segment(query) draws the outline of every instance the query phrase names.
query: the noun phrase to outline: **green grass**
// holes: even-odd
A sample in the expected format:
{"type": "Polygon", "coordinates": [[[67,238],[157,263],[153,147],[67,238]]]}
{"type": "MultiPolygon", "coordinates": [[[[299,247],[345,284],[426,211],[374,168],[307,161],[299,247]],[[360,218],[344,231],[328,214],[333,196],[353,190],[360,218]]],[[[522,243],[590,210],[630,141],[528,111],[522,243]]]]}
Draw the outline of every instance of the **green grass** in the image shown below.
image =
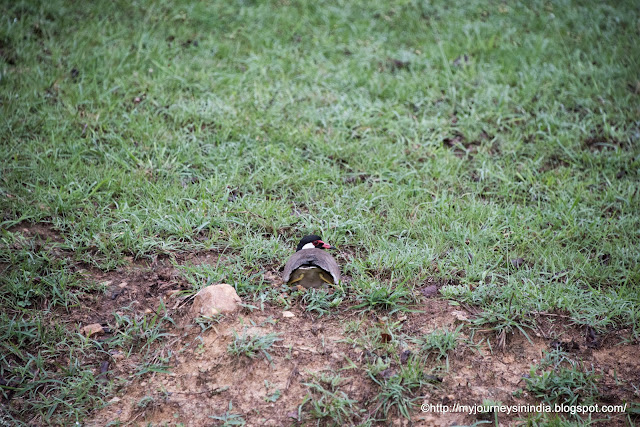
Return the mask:
{"type": "Polygon", "coordinates": [[[245,426],[246,422],[241,414],[232,413],[233,408],[232,401],[229,401],[229,406],[228,411],[226,411],[224,415],[220,416],[210,416],[208,417],[218,421],[215,425],[220,427],[225,426],[223,427],[238,426],[245,426]]]}
{"type": "Polygon", "coordinates": [[[397,372],[393,371],[389,372],[391,368],[387,368],[383,371],[376,373],[375,369],[367,371],[370,378],[378,387],[376,402],[374,404],[375,409],[374,414],[382,417],[382,419],[388,419],[392,415],[404,417],[411,420],[411,411],[425,397],[420,394],[423,388],[427,386],[432,379],[432,376],[426,374],[423,366],[418,358],[413,357],[409,357],[406,364],[398,368],[397,372]],[[390,374],[384,375],[386,371],[390,374]]]}
{"type": "Polygon", "coordinates": [[[270,363],[272,359],[267,350],[276,342],[281,340],[277,333],[269,333],[265,335],[249,335],[245,329],[240,336],[236,331],[232,331],[234,340],[228,345],[227,351],[232,355],[236,356],[243,355],[252,359],[256,358],[260,355],[264,355],[270,363]]]}
{"type": "Polygon", "coordinates": [[[425,359],[432,355],[437,360],[445,359],[448,367],[448,358],[449,352],[457,347],[458,343],[460,327],[453,331],[446,329],[437,329],[428,334],[412,339],[416,345],[419,355],[425,359]]]}
{"type": "Polygon", "coordinates": [[[353,422],[353,418],[358,416],[357,401],[351,398],[344,391],[340,390],[340,386],[345,380],[338,374],[335,375],[319,373],[314,375],[311,382],[303,383],[309,390],[298,409],[299,416],[304,411],[311,419],[316,421],[316,425],[324,425],[337,426],[344,425],[350,421],[353,422]]]}
{"type": "Polygon", "coordinates": [[[330,294],[328,290],[318,289],[310,289],[304,292],[301,298],[302,303],[304,304],[307,311],[314,312],[319,316],[329,313],[334,309],[340,306],[344,298],[343,292],[338,291],[330,294]]]}
{"type": "MultiPolygon", "coordinates": [[[[318,315],[352,306],[385,314],[407,309],[415,302],[425,278],[435,276],[453,283],[441,291],[447,299],[480,307],[482,314],[474,324],[499,332],[525,331],[534,324],[536,313],[563,311],[574,322],[602,331],[627,328],[640,337],[640,205],[637,192],[640,166],[640,122],[638,21],[640,12],[636,2],[535,1],[522,4],[455,1],[188,1],[184,0],[95,2],[79,5],[66,1],[22,1],[0,1],[0,222],[0,302],[3,354],[0,370],[26,396],[6,415],[28,421],[34,405],[45,422],[55,423],[67,411],[53,406],[60,388],[29,394],[29,379],[14,373],[41,359],[51,365],[60,351],[36,351],[62,339],[73,356],[87,345],[73,335],[43,322],[42,313],[68,311],[86,285],[72,267],[82,262],[107,271],[124,264],[127,256],[142,258],[200,250],[225,251],[225,259],[213,267],[184,266],[195,292],[209,281],[233,282],[242,297],[275,302],[280,293],[262,280],[262,272],[282,264],[301,235],[314,231],[342,249],[343,271],[355,280],[342,301],[310,296],[305,306],[318,315]],[[61,240],[40,246],[19,236],[12,225],[45,223],[58,233],[61,240]]],[[[83,368],[55,377],[67,387],[83,375],[83,368]]],[[[97,402],[74,405],[72,418],[82,419],[97,402]]],[[[96,386],[85,385],[75,398],[96,386]]]]}
{"type": "Polygon", "coordinates": [[[553,405],[557,404],[571,406],[579,404],[584,405],[592,405],[595,401],[595,397],[598,396],[597,377],[594,371],[587,368],[570,358],[561,351],[555,350],[546,354],[539,366],[532,366],[529,377],[525,379],[527,389],[547,405],[553,405]]]}

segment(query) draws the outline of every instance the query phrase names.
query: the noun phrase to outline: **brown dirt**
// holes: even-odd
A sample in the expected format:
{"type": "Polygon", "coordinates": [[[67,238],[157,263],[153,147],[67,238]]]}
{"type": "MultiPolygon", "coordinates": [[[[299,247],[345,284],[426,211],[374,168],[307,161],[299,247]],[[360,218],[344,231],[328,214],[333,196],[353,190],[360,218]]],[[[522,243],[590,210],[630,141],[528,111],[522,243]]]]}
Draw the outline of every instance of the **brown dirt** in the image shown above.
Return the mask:
{"type": "MultiPolygon", "coordinates": [[[[186,317],[179,328],[180,342],[171,374],[154,374],[135,381],[115,397],[107,407],[96,414],[90,425],[102,425],[115,420],[140,425],[182,422],[187,425],[202,426],[217,425],[209,416],[222,416],[232,401],[234,413],[241,413],[249,426],[298,424],[298,408],[308,391],[303,383],[312,380],[312,373],[340,373],[345,380],[341,390],[360,403],[368,402],[367,409],[373,409],[378,387],[368,377],[364,369],[367,353],[361,349],[341,341],[352,335],[344,333],[344,323],[355,318],[346,314],[318,318],[294,307],[295,318],[283,318],[281,309],[270,307],[262,311],[231,316],[198,338],[199,328],[189,326],[186,317]],[[250,335],[262,335],[275,331],[283,339],[270,350],[272,363],[263,358],[253,360],[228,354],[227,347],[233,338],[232,331],[241,332],[246,326],[250,335]],[[275,402],[267,402],[265,398],[276,390],[280,390],[282,396],[275,402]],[[154,403],[142,409],[137,405],[150,397],[154,403]],[[351,360],[358,368],[352,369],[351,360]]],[[[532,335],[533,346],[521,333],[508,336],[504,351],[497,350],[494,335],[486,334],[494,343],[493,353],[485,343],[476,349],[461,345],[450,356],[450,368],[438,387],[424,389],[424,402],[447,405],[476,405],[488,399],[510,405],[538,404],[526,391],[519,399],[513,396],[513,392],[525,388],[523,377],[529,373],[530,365],[538,363],[552,342],[568,343],[586,364],[596,366],[602,377],[599,383],[607,404],[618,404],[625,400],[634,401],[632,384],[639,381],[640,365],[635,355],[640,349],[638,345],[628,345],[592,350],[578,343],[583,334],[576,330],[569,330],[560,340],[551,340],[532,335]]],[[[422,312],[404,315],[403,332],[416,336],[444,327],[454,328],[461,314],[445,301],[432,299],[422,312]]],[[[412,414],[415,425],[437,425],[472,424],[477,418],[463,414],[437,414],[421,413],[418,408],[412,414]]],[[[501,423],[516,423],[517,417],[500,416],[501,423]]],[[[396,419],[396,424],[409,425],[404,421],[396,419]]],[[[618,424],[625,425],[621,416],[618,424]]]]}
{"type": "MultiPolygon", "coordinates": [[[[313,373],[339,373],[345,380],[339,388],[369,413],[375,409],[378,386],[369,378],[365,369],[370,352],[344,340],[358,337],[344,330],[350,321],[362,322],[358,336],[379,320],[376,315],[359,313],[347,308],[328,316],[317,317],[298,305],[290,309],[296,317],[284,318],[280,307],[266,305],[264,311],[244,309],[204,332],[188,316],[190,299],[170,295],[173,291],[186,289],[190,286],[168,259],[159,259],[154,262],[132,261],[127,266],[111,273],[88,268],[84,273],[89,280],[106,284],[107,294],[89,294],[82,299],[80,307],[64,315],[66,324],[76,328],[93,323],[113,326],[113,313],[127,309],[139,314],[159,312],[160,300],[164,301],[176,325],[169,330],[170,336],[155,349],[171,356],[171,372],[147,374],[137,378],[132,375],[139,361],[136,355],[126,358],[116,352],[110,356],[108,379],[124,378],[128,379],[105,407],[95,413],[87,425],[101,426],[118,420],[127,425],[165,424],[170,425],[209,426],[221,423],[210,416],[222,416],[233,405],[229,412],[241,414],[249,426],[304,424],[308,407],[301,408],[302,419],[298,419],[298,410],[309,389],[302,383],[311,381],[313,373]],[[282,338],[269,351],[272,361],[230,355],[227,350],[234,331],[241,333],[245,327],[252,336],[276,332],[282,338]],[[273,402],[268,400],[277,389],[282,395],[273,402]]],[[[491,331],[477,331],[473,340],[477,345],[460,344],[449,356],[449,370],[443,373],[442,383],[421,389],[425,403],[449,405],[458,404],[477,405],[488,399],[506,404],[539,404],[538,400],[525,392],[515,397],[514,392],[525,388],[524,378],[549,348],[560,346],[601,375],[598,384],[603,405],[639,401],[637,386],[640,382],[640,344],[619,344],[629,331],[615,331],[605,336],[595,337],[592,331],[572,326],[563,314],[545,313],[539,315],[537,331],[528,331],[532,344],[519,332],[498,337],[491,331]]],[[[416,312],[392,314],[386,322],[400,322],[402,326],[394,335],[420,336],[443,326],[452,329],[474,317],[474,308],[455,307],[440,298],[425,298],[416,312]]],[[[439,425],[472,424],[480,418],[460,413],[422,413],[418,407],[412,413],[413,424],[395,416],[392,425],[439,425]]],[[[174,260],[179,264],[215,263],[223,255],[211,252],[185,255],[174,260]]],[[[54,241],[59,238],[49,226],[20,227],[27,236],[54,241]]],[[[500,414],[500,425],[517,424],[517,415],[500,414]]],[[[605,425],[625,425],[623,413],[605,425]]],[[[275,279],[280,274],[272,266],[264,277],[275,279]]],[[[105,374],[97,364],[96,375],[105,374]]]]}

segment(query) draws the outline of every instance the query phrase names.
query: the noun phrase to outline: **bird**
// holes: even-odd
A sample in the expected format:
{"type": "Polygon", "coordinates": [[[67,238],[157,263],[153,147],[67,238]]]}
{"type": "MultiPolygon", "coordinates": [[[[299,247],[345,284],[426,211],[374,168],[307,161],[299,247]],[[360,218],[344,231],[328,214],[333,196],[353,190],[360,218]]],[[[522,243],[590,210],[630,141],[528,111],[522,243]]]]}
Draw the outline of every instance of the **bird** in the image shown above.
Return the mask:
{"type": "Polygon", "coordinates": [[[336,261],[325,249],[337,249],[333,246],[324,242],[320,236],[316,235],[307,235],[302,238],[299,243],[294,254],[290,257],[285,266],[283,272],[283,281],[289,285],[297,286],[301,286],[305,289],[326,287],[328,285],[337,284],[340,280],[340,269],[336,261]]]}

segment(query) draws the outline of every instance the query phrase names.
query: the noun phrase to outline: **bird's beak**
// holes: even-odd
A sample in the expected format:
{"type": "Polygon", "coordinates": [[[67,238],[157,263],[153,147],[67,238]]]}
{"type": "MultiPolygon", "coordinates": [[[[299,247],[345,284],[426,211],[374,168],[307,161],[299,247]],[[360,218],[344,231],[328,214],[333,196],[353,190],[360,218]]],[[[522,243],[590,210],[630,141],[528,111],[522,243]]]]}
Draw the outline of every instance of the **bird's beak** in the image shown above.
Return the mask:
{"type": "Polygon", "coordinates": [[[332,245],[331,245],[327,243],[323,242],[323,244],[322,248],[325,249],[338,249],[332,245]]]}

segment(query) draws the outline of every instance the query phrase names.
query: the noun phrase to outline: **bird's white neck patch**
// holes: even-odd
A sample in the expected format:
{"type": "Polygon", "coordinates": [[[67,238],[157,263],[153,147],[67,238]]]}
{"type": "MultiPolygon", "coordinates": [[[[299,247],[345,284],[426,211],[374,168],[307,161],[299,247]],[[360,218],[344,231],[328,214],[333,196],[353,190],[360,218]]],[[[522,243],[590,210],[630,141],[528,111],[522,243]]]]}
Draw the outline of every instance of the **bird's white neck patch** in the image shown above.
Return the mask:
{"type": "Polygon", "coordinates": [[[314,246],[311,242],[306,244],[300,249],[311,249],[316,247],[314,246]]]}

